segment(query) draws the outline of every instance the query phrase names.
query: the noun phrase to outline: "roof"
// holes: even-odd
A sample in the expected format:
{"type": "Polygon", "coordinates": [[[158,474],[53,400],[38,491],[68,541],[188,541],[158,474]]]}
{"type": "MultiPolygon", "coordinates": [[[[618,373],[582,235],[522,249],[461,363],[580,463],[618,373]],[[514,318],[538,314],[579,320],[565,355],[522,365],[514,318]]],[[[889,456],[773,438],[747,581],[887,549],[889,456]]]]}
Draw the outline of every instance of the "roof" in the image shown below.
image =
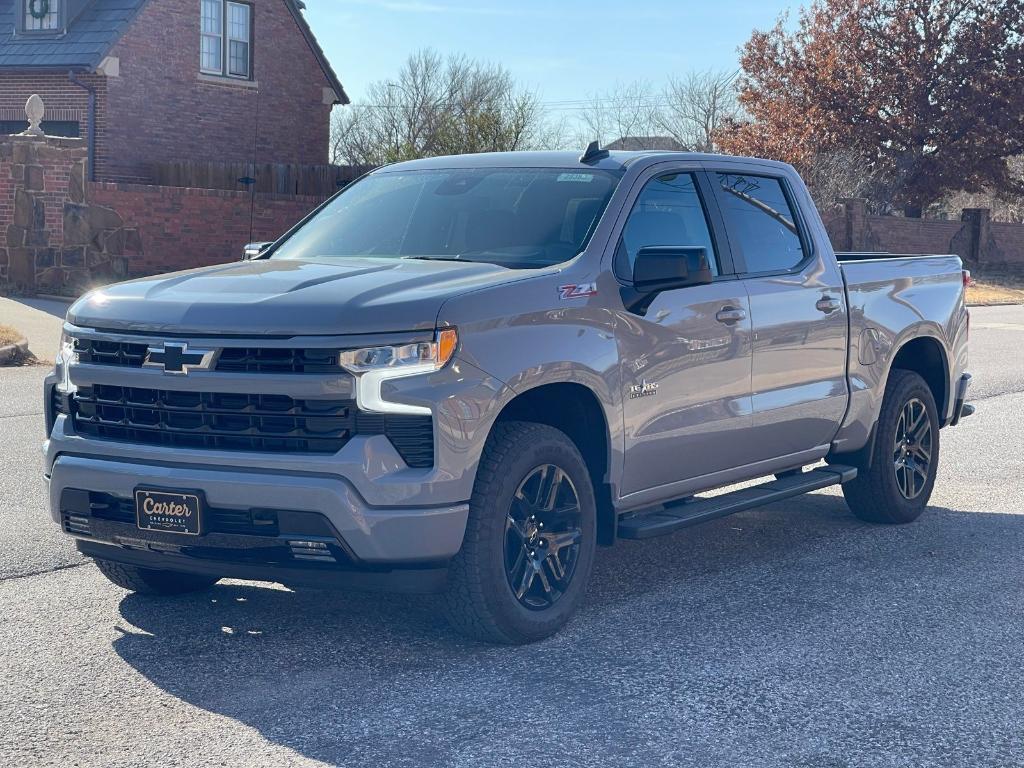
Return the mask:
{"type": "Polygon", "coordinates": [[[130,21],[148,0],[92,0],[92,2],[71,4],[70,13],[75,17],[71,19],[66,33],[60,37],[24,35],[16,36],[16,7],[21,4],[9,0],[0,6],[0,68],[35,69],[94,69],[127,28],[130,21]]]}
{"type": "MultiPolygon", "coordinates": [[[[58,37],[50,36],[16,35],[16,7],[21,5],[11,0],[0,0],[0,68],[21,69],[66,69],[93,70],[125,32],[133,18],[149,0],[71,0],[68,8],[69,20],[66,33],[58,37]]],[[[339,103],[348,104],[349,98],[314,35],[301,10],[304,6],[303,0],[283,0],[299,27],[330,85],[337,95],[339,103]]]]}
{"type": "Polygon", "coordinates": [[[760,166],[767,172],[788,172],[793,170],[790,165],[778,161],[747,157],[706,153],[684,152],[674,152],[663,150],[643,150],[639,151],[611,151],[603,158],[587,163],[580,163],[581,151],[547,151],[529,152],[521,151],[466,154],[423,158],[391,164],[375,170],[373,174],[427,170],[440,170],[482,168],[544,168],[615,171],[621,172],[628,167],[638,164],[643,168],[661,162],[689,162],[741,167],[760,166]]]}
{"type": "MultiPolygon", "coordinates": [[[[755,160],[751,158],[689,152],[671,152],[663,150],[623,151],[610,151],[606,157],[589,163],[580,163],[581,150],[569,151],[509,152],[483,153],[430,157],[407,161],[385,166],[383,170],[403,170],[500,167],[523,168],[569,168],[614,170],[622,168],[640,160],[649,158],[663,160],[702,162],[721,160],[755,160]]],[[[769,164],[773,161],[756,160],[761,163],[769,164]]]]}

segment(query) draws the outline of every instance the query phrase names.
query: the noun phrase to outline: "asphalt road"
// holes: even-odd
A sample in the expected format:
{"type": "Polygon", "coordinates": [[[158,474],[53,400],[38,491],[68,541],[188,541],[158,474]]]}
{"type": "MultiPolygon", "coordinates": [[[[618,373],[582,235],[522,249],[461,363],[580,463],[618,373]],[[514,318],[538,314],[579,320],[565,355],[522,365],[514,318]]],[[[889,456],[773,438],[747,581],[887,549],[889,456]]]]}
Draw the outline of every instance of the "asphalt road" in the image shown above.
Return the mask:
{"type": "Polygon", "coordinates": [[[82,562],[47,519],[40,477],[40,369],[0,370],[0,765],[161,766],[227,765],[462,766],[1024,766],[1024,568],[1024,437],[1024,307],[973,310],[972,359],[978,415],[942,435],[942,463],[931,509],[918,523],[903,527],[870,526],[853,519],[836,493],[823,492],[722,520],[663,539],[600,551],[588,604],[566,632],[525,649],[475,645],[450,634],[431,599],[300,592],[242,582],[227,582],[202,595],[156,600],[127,595],[82,562]]]}

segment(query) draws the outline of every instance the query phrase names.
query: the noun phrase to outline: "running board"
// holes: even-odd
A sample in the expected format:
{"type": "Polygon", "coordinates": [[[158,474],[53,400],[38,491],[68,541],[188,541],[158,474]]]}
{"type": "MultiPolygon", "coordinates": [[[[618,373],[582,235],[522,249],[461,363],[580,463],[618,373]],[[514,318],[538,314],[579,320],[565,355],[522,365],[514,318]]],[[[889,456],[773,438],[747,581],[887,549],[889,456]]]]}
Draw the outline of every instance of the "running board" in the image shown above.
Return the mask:
{"type": "Polygon", "coordinates": [[[700,523],[849,481],[857,476],[857,468],[841,465],[830,465],[824,467],[775,480],[759,485],[708,498],[691,498],[670,503],[651,509],[627,514],[618,520],[618,537],[626,539],[645,539],[667,534],[700,523]]]}

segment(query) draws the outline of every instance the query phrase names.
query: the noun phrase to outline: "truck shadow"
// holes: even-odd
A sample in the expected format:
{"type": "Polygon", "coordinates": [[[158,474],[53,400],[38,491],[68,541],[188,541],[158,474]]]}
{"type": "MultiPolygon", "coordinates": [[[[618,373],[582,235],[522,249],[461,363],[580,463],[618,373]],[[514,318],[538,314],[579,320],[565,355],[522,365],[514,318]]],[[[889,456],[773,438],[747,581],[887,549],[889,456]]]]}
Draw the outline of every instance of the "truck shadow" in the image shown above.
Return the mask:
{"type": "MultiPolygon", "coordinates": [[[[1019,555],[1024,548],[1024,519],[1014,515],[964,512],[932,507],[918,524],[900,527],[868,526],[850,517],[840,497],[818,494],[724,519],[667,538],[600,551],[589,598],[579,617],[557,637],[531,647],[505,648],[473,644],[450,633],[433,598],[301,592],[235,582],[201,594],[160,600],[131,595],[122,600],[117,654],[154,685],[191,705],[237,720],[301,755],[332,764],[433,766],[489,759],[501,764],[571,755],[580,765],[664,763],[682,731],[711,763],[720,750],[736,750],[743,728],[760,721],[794,760],[816,760],[793,741],[792,722],[832,739],[853,738],[858,706],[878,709],[875,742],[883,745],[914,719],[911,702],[919,675],[955,675],[961,698],[1013,702],[1024,681],[1024,653],[1014,631],[1024,603],[1019,555]],[[950,672],[949,654],[967,645],[974,650],[950,672]],[[985,664],[1000,658],[997,683],[985,664]]],[[[955,719],[958,704],[931,702],[955,719]]]]}

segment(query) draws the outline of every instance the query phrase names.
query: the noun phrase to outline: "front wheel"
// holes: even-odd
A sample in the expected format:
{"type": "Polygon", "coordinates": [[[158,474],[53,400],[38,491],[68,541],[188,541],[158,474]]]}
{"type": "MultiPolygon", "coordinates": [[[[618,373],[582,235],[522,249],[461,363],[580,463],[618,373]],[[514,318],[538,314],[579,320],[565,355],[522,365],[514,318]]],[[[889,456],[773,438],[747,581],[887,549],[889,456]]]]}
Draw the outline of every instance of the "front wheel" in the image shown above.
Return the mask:
{"type": "Polygon", "coordinates": [[[869,522],[895,524],[909,523],[917,519],[927,506],[936,478],[939,454],[939,424],[936,406],[930,389],[924,380],[914,372],[898,369],[892,371],[886,388],[877,426],[870,469],[862,469],[854,480],[843,485],[844,495],[851,510],[860,518],[869,522]]]}
{"type": "Polygon", "coordinates": [[[522,422],[498,423],[488,440],[477,474],[463,546],[451,563],[445,601],[449,621],[458,631],[475,639],[508,644],[529,643],[552,635],[566,623],[582,601],[590,575],[596,544],[596,507],[590,475],[576,446],[564,433],[549,426],[522,422]]]}

